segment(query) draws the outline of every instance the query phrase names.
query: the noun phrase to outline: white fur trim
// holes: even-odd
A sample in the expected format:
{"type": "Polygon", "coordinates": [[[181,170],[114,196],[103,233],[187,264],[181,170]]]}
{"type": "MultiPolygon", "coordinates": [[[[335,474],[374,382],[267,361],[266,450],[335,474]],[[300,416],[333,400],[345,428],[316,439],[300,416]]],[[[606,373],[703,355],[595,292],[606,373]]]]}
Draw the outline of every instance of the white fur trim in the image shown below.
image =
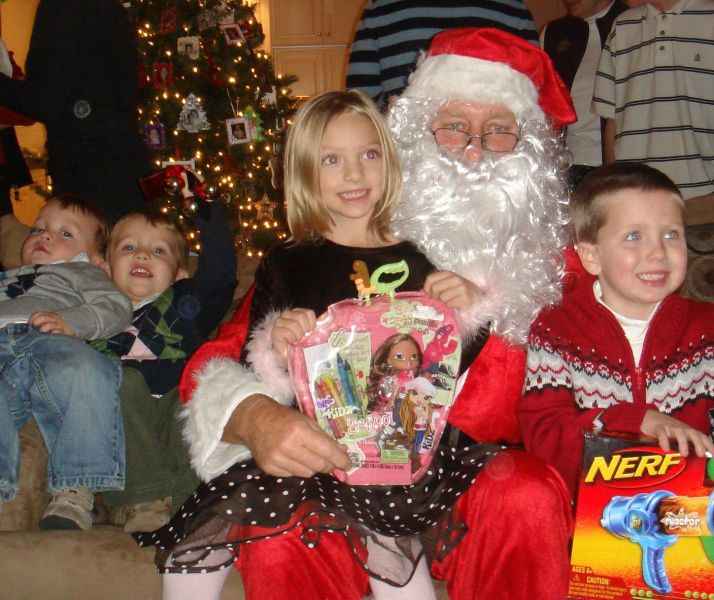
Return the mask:
{"type": "Polygon", "coordinates": [[[204,481],[208,481],[220,474],[236,462],[250,458],[251,452],[245,445],[228,443],[221,441],[224,428],[236,407],[245,399],[254,394],[271,395],[271,390],[265,385],[258,381],[250,370],[235,361],[224,359],[215,359],[207,362],[195,377],[197,385],[191,399],[183,409],[181,415],[184,419],[183,435],[189,446],[190,457],[193,468],[204,481]]]}
{"type": "Polygon", "coordinates": [[[282,404],[287,405],[291,404],[295,394],[287,371],[279,362],[273,349],[271,335],[275,322],[281,313],[273,310],[254,329],[246,346],[248,352],[247,361],[251,366],[258,380],[269,385],[271,390],[269,395],[282,404]]]}
{"type": "Polygon", "coordinates": [[[486,325],[502,312],[504,304],[500,293],[494,284],[481,274],[474,271],[464,270],[458,274],[474,283],[482,293],[472,305],[455,311],[461,334],[465,340],[469,340],[476,336],[481,328],[486,325]]]}
{"type": "Polygon", "coordinates": [[[422,56],[417,68],[409,79],[409,84],[403,93],[404,97],[431,99],[460,99],[478,103],[506,105],[517,117],[544,120],[545,116],[538,104],[538,91],[530,78],[505,64],[456,55],[444,54],[435,56],[422,56]]]}

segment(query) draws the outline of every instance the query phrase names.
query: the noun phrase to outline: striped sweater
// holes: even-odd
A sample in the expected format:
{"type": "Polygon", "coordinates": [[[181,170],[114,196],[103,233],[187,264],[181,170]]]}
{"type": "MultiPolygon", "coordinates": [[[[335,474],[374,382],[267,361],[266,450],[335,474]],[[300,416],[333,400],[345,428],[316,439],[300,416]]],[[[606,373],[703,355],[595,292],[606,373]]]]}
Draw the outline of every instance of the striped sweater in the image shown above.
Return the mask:
{"type": "Polygon", "coordinates": [[[355,34],[351,48],[346,87],[361,89],[381,106],[385,104],[389,96],[400,94],[406,84],[407,77],[414,68],[419,51],[427,49],[433,36],[441,31],[459,27],[497,27],[538,44],[538,36],[530,13],[522,0],[483,0],[479,2],[465,2],[461,0],[371,0],[365,8],[355,34]]]}
{"type": "Polygon", "coordinates": [[[519,420],[526,449],[558,468],[574,493],[582,456],[583,431],[619,431],[639,433],[646,410],[653,409],[666,413],[704,432],[711,432],[709,412],[714,406],[714,304],[693,302],[676,295],[669,295],[655,312],[646,335],[641,358],[636,366],[630,345],[614,315],[596,300],[591,286],[584,284],[565,297],[562,305],[544,311],[532,325],[528,347],[526,377],[519,409],[519,420]]]}

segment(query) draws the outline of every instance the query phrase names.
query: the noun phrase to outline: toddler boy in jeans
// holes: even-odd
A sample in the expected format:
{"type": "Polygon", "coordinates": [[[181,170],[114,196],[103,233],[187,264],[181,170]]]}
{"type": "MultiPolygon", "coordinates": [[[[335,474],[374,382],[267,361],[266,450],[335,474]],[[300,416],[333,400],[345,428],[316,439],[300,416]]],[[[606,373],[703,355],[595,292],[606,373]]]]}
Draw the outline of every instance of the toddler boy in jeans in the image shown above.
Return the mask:
{"type": "Polygon", "coordinates": [[[115,334],[127,326],[131,317],[131,304],[101,268],[109,227],[99,209],[89,200],[80,196],[66,194],[50,198],[40,212],[21,250],[22,267],[0,273],[0,503],[11,500],[16,494],[20,455],[18,431],[34,416],[49,452],[48,485],[52,497],[40,522],[41,529],[89,529],[93,521],[93,491],[123,488],[124,482],[124,438],[117,390],[120,382],[120,364],[96,351],[82,341],[115,334]]]}

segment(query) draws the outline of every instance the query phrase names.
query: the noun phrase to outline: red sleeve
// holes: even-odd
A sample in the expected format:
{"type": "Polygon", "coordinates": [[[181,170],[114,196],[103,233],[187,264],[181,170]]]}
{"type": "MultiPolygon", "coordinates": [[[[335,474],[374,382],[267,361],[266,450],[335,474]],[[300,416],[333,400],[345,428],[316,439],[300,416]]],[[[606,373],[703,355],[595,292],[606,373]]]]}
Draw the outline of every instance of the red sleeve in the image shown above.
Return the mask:
{"type": "Polygon", "coordinates": [[[646,405],[638,405],[627,403],[623,403],[612,406],[605,410],[600,418],[604,426],[603,431],[618,432],[641,433],[641,428],[648,406],[646,405]]]}
{"type": "Polygon", "coordinates": [[[516,415],[517,405],[523,384],[525,368],[525,354],[523,350],[492,334],[469,369],[466,380],[449,414],[448,421],[474,439],[480,441],[519,443],[521,439],[516,415]]]}
{"type": "Polygon", "coordinates": [[[574,496],[581,466],[583,450],[583,431],[593,431],[593,423],[603,409],[590,409],[582,412],[575,404],[571,388],[544,386],[540,389],[526,389],[521,398],[518,409],[518,417],[526,450],[556,468],[562,476],[572,495],[574,496]]]}
{"type": "Polygon", "coordinates": [[[231,321],[220,326],[216,337],[200,346],[188,362],[183,371],[179,387],[180,398],[183,403],[187,403],[192,397],[195,387],[194,374],[202,369],[204,365],[212,359],[225,358],[239,362],[248,331],[251,303],[255,287],[254,284],[242,300],[231,321]]]}

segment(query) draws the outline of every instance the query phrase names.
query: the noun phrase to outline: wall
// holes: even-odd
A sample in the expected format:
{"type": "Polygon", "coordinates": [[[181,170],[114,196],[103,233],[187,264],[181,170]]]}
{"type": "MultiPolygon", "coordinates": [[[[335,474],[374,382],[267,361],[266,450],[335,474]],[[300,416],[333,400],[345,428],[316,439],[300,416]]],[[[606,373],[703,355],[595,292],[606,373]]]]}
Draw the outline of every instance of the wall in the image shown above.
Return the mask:
{"type": "Polygon", "coordinates": [[[538,30],[540,30],[546,23],[555,18],[565,15],[566,11],[563,4],[563,0],[525,0],[532,14],[538,30]]]}

